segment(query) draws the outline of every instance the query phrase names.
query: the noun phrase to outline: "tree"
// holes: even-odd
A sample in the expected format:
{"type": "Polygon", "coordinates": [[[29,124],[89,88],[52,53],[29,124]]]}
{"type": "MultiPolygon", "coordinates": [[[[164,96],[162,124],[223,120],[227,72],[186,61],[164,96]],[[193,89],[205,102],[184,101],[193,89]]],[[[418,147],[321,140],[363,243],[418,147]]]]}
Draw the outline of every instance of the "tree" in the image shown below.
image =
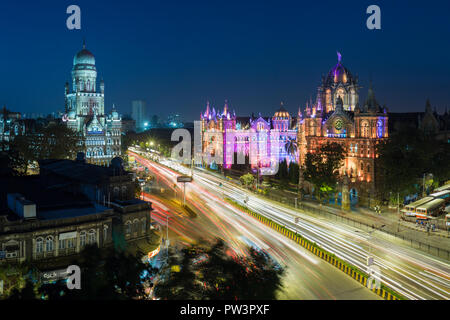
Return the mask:
{"type": "Polygon", "coordinates": [[[181,256],[172,256],[163,278],[155,287],[155,296],[165,299],[193,299],[212,300],[275,299],[278,291],[282,289],[281,279],[285,271],[265,253],[251,248],[245,248],[248,253],[246,256],[237,255],[220,240],[210,243],[204,243],[186,248],[181,251],[181,256]]]}
{"type": "Polygon", "coordinates": [[[422,179],[425,174],[433,173],[433,181],[438,183],[450,179],[450,144],[436,140],[434,136],[426,134],[419,130],[407,127],[401,127],[386,141],[377,146],[377,152],[380,156],[376,159],[377,165],[381,170],[379,174],[384,186],[385,198],[389,193],[398,194],[402,197],[419,192],[422,186],[422,179]]]}
{"type": "Polygon", "coordinates": [[[291,162],[289,165],[289,175],[288,173],[289,178],[289,182],[293,184],[297,184],[299,180],[299,171],[300,171],[298,163],[294,162],[291,162]]]}
{"type": "Polygon", "coordinates": [[[327,143],[323,145],[314,153],[307,153],[303,170],[305,179],[314,185],[316,194],[320,200],[328,197],[331,193],[335,192],[336,184],[338,180],[338,169],[342,166],[345,155],[345,150],[340,143],[333,142],[331,143],[327,143]]]}
{"type": "Polygon", "coordinates": [[[285,159],[279,163],[278,170],[276,176],[279,180],[282,185],[285,186],[288,184],[289,179],[289,175],[287,162],[285,159]]]}
{"type": "Polygon", "coordinates": [[[119,300],[140,298],[144,295],[145,287],[150,281],[151,277],[156,271],[140,259],[145,255],[138,251],[135,255],[122,250],[117,250],[113,248],[103,251],[95,246],[87,246],[83,251],[79,260],[73,263],[80,266],[81,270],[81,290],[70,290],[65,286],[61,285],[61,283],[44,285],[40,287],[39,292],[50,300],[54,299],[79,300],[119,300]]]}
{"type": "Polygon", "coordinates": [[[255,178],[254,177],[251,173],[249,173],[242,175],[240,178],[240,180],[243,186],[248,187],[252,186],[255,182],[255,178]]]}
{"type": "Polygon", "coordinates": [[[51,123],[47,127],[39,128],[36,132],[15,136],[8,146],[8,157],[13,168],[20,174],[26,174],[30,165],[42,159],[75,159],[77,152],[83,151],[83,137],[63,124],[55,124],[51,123]]]}

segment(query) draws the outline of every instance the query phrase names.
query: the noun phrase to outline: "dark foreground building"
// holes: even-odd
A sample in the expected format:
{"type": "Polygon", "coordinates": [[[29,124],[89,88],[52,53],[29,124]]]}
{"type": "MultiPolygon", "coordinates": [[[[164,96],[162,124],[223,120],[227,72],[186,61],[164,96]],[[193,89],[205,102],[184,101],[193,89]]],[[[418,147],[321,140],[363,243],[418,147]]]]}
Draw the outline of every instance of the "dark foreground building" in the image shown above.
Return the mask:
{"type": "Polygon", "coordinates": [[[45,160],[40,162],[40,174],[32,176],[0,178],[0,264],[7,263],[32,262],[41,266],[55,267],[64,266],[88,244],[96,244],[101,248],[112,246],[135,246],[144,251],[150,247],[149,239],[151,234],[150,223],[151,203],[134,198],[134,175],[123,169],[121,158],[114,158],[110,167],[102,167],[86,163],[83,155],[79,155],[78,160],[45,160]]]}

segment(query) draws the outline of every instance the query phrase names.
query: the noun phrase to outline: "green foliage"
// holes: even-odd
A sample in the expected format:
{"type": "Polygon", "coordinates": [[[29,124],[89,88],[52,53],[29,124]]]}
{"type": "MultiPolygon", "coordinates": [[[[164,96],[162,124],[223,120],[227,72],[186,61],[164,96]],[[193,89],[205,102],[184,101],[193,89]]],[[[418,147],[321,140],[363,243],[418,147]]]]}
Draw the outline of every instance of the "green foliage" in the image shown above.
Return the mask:
{"type": "Polygon", "coordinates": [[[169,263],[170,270],[166,270],[165,280],[158,283],[155,289],[155,296],[165,299],[234,300],[266,299],[271,300],[276,298],[276,292],[282,288],[281,279],[285,270],[278,265],[266,254],[247,247],[248,254],[244,256],[235,254],[226,246],[222,240],[217,240],[211,244],[205,243],[183,249],[180,256],[171,255],[171,259],[169,263]]]}
{"type": "Polygon", "coordinates": [[[377,164],[381,170],[380,172],[384,185],[385,197],[389,196],[389,192],[395,193],[399,193],[401,197],[418,192],[422,187],[422,179],[424,174],[432,173],[433,177],[432,181],[426,180],[427,184],[435,184],[450,179],[450,144],[438,141],[433,136],[427,135],[420,131],[408,128],[402,128],[396,132],[385,142],[378,145],[377,150],[379,156],[377,160],[377,164]]]}
{"type": "Polygon", "coordinates": [[[8,152],[9,162],[16,172],[20,174],[26,174],[30,165],[42,159],[75,159],[77,152],[82,151],[84,147],[79,142],[83,140],[81,136],[63,124],[49,124],[48,126],[39,128],[36,132],[24,135],[18,135],[9,143],[8,147],[10,151],[8,152]]]}
{"type": "Polygon", "coordinates": [[[319,199],[328,198],[331,193],[334,193],[338,179],[338,170],[342,165],[345,155],[345,150],[343,146],[337,143],[333,142],[322,145],[315,153],[307,153],[305,160],[305,164],[303,169],[304,173],[304,178],[315,186],[315,192],[319,199]]]}
{"type": "Polygon", "coordinates": [[[289,182],[293,184],[297,184],[299,179],[299,167],[298,163],[295,162],[291,162],[289,165],[289,182]]]}
{"type": "Polygon", "coordinates": [[[4,296],[11,299],[17,299],[21,298],[28,299],[33,299],[33,293],[35,289],[33,283],[30,282],[30,277],[36,276],[35,270],[29,266],[25,264],[13,265],[8,264],[0,265],[0,278],[3,282],[4,296]]]}
{"type": "Polygon", "coordinates": [[[243,186],[248,187],[250,187],[254,185],[255,181],[255,177],[250,173],[246,174],[245,174],[240,177],[240,180],[243,186]]]}
{"type": "Polygon", "coordinates": [[[39,293],[49,300],[119,300],[140,298],[144,295],[145,287],[145,283],[150,283],[150,277],[156,272],[150,266],[140,260],[145,255],[139,251],[135,254],[131,254],[121,250],[110,249],[103,251],[96,246],[87,246],[83,251],[79,260],[73,263],[79,265],[81,269],[81,290],[70,290],[64,285],[60,283],[43,285],[39,289],[39,293]]]}
{"type": "Polygon", "coordinates": [[[287,162],[285,159],[279,163],[278,171],[276,175],[276,176],[279,180],[281,184],[281,185],[285,186],[288,184],[289,180],[289,175],[287,162]]]}

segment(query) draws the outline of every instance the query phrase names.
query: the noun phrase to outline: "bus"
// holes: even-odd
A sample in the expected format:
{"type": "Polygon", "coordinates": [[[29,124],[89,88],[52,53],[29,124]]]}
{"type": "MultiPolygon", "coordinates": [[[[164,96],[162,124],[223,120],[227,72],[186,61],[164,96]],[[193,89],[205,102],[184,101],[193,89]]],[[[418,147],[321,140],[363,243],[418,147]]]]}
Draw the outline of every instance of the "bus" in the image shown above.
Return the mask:
{"type": "Polygon", "coordinates": [[[411,217],[415,217],[416,215],[416,209],[417,207],[433,200],[435,198],[431,197],[426,197],[411,203],[405,206],[404,209],[400,210],[404,213],[405,216],[411,217]]]}
{"type": "Polygon", "coordinates": [[[419,219],[427,219],[431,216],[435,217],[440,215],[440,214],[444,212],[445,208],[445,200],[443,199],[435,199],[431,201],[417,207],[416,210],[416,217],[419,219]]]}
{"type": "Polygon", "coordinates": [[[445,191],[436,192],[432,194],[429,195],[429,197],[432,197],[436,199],[444,199],[446,203],[450,202],[450,190],[443,190],[445,191]]]}
{"type": "Polygon", "coordinates": [[[435,189],[434,192],[436,193],[438,192],[450,190],[450,184],[445,184],[447,185],[444,185],[440,187],[435,189]]]}

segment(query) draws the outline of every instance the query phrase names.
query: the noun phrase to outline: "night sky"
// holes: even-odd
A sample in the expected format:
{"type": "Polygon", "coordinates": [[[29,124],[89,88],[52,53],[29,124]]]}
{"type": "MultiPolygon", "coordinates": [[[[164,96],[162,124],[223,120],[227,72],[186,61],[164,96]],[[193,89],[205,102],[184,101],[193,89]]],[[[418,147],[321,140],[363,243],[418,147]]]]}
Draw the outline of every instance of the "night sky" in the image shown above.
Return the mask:
{"type": "Polygon", "coordinates": [[[14,111],[48,113],[64,109],[64,83],[70,80],[73,57],[82,47],[82,39],[86,38],[87,47],[95,56],[99,77],[105,80],[106,109],[110,110],[113,102],[122,114],[130,113],[132,99],[146,99],[150,114],[165,116],[170,112],[179,112],[185,120],[197,120],[207,100],[222,109],[224,100],[228,99],[236,114],[242,116],[260,112],[264,115],[272,115],[282,100],[293,115],[310,97],[314,99],[319,81],[337,62],[336,50],[342,52],[343,64],[354,74],[358,75],[362,86],[359,99],[364,101],[371,78],[379,102],[395,112],[424,110],[427,97],[440,113],[450,104],[450,1],[344,1],[213,1],[58,1],[0,1],[1,51],[0,104],[14,111]],[[67,30],[66,25],[66,7],[74,3],[81,7],[81,30],[67,30]],[[366,25],[366,7],[375,3],[381,7],[381,30],[367,30],[366,25]]]}

